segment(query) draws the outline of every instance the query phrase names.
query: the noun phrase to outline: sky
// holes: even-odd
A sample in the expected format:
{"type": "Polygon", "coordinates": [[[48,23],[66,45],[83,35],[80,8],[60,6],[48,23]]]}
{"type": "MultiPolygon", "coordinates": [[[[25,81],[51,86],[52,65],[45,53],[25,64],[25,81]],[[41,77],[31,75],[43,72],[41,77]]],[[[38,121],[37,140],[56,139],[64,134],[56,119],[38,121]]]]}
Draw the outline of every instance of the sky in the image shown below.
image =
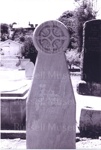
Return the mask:
{"type": "Polygon", "coordinates": [[[29,21],[34,24],[40,23],[44,21],[52,19],[56,19],[60,17],[63,12],[67,10],[73,10],[74,8],[73,0],[0,0],[0,23],[7,23],[18,22],[16,23],[20,26],[21,25],[25,26],[27,25],[29,21]]]}
{"type": "MultiPolygon", "coordinates": [[[[75,7],[74,0],[0,0],[0,23],[7,23],[9,24],[13,22],[16,22],[18,27],[22,26],[24,27],[28,26],[29,21],[33,24],[38,24],[47,20],[55,19],[59,18],[62,14],[64,12],[68,10],[73,10],[75,7]]],[[[98,6],[100,7],[101,5],[101,0],[98,0],[98,6]]],[[[101,18],[101,15],[100,14],[97,18],[101,18]]],[[[99,8],[99,9],[101,12],[101,9],[99,8]]],[[[99,14],[101,13],[99,11],[99,14]]]]}

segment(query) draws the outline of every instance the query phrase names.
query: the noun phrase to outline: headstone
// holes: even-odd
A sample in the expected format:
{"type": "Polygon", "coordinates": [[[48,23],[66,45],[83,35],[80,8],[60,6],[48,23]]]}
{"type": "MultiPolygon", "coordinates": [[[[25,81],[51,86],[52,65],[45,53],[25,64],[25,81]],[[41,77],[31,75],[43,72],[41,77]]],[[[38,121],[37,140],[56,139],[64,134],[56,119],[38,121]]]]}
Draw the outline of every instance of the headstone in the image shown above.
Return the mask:
{"type": "Polygon", "coordinates": [[[17,66],[16,65],[18,61],[18,58],[15,56],[2,56],[1,61],[2,67],[12,69],[17,69],[17,66]]]}
{"type": "Polygon", "coordinates": [[[34,69],[34,64],[32,62],[28,62],[25,67],[25,74],[27,79],[32,79],[32,77],[34,69]]]}
{"type": "Polygon", "coordinates": [[[83,36],[84,34],[83,41],[83,51],[82,68],[82,80],[86,82],[85,84],[80,84],[78,89],[79,93],[84,94],[82,93],[89,95],[101,96],[101,64],[101,20],[91,20],[93,21],[89,21],[84,24],[84,31],[83,36]]]}
{"type": "Polygon", "coordinates": [[[26,100],[28,95],[28,91],[30,86],[26,81],[27,80],[22,80],[24,81],[6,81],[6,82],[4,81],[0,82],[2,85],[1,87],[0,85],[0,94],[1,92],[0,96],[1,104],[0,102],[1,106],[1,130],[25,130],[25,122],[24,120],[26,116],[25,110],[26,106],[26,100]],[[4,83],[5,86],[3,86],[4,83]]]}
{"type": "Polygon", "coordinates": [[[34,32],[34,44],[36,48],[38,51],[38,55],[37,60],[35,66],[33,77],[32,84],[27,101],[27,127],[26,134],[27,148],[30,149],[71,149],[75,148],[76,121],[76,106],[72,86],[68,69],[66,60],[65,51],[67,48],[69,44],[69,34],[66,28],[61,22],[57,21],[48,21],[43,23],[36,28],[34,32]]]}
{"type": "Polygon", "coordinates": [[[24,58],[26,59],[21,59],[21,69],[24,70],[25,70],[25,68],[28,62],[30,62],[30,59],[28,59],[24,58]]]}
{"type": "Polygon", "coordinates": [[[85,32],[84,39],[84,49],[83,66],[82,79],[88,82],[90,82],[101,83],[101,20],[92,20],[94,21],[90,21],[85,24],[84,31],[85,32]]]}
{"type": "Polygon", "coordinates": [[[100,136],[101,136],[101,109],[89,107],[87,107],[89,108],[85,107],[81,109],[80,120],[79,126],[80,132],[80,136],[82,137],[97,138],[100,136]]]}
{"type": "MultiPolygon", "coordinates": [[[[6,70],[0,70],[0,103],[1,109],[0,113],[1,117],[1,130],[4,130],[1,132],[4,132],[8,130],[9,133],[3,133],[8,136],[10,132],[10,130],[14,131],[17,130],[17,131],[21,130],[25,130],[26,116],[26,100],[28,96],[30,85],[31,87],[31,82],[30,80],[26,80],[25,75],[25,71],[18,71],[17,69],[13,70],[8,70],[4,69],[6,70]]],[[[1,136],[2,138],[2,135],[1,136]]]]}

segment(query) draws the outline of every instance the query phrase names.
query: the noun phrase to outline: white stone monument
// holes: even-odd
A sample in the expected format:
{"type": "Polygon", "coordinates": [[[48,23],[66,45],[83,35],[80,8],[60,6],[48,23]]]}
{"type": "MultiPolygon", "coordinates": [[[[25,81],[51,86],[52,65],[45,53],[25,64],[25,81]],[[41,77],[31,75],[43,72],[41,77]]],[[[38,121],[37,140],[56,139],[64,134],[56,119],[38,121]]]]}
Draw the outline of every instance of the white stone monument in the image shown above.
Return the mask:
{"type": "Polygon", "coordinates": [[[48,21],[43,23],[37,27],[34,33],[34,42],[35,46],[38,51],[38,55],[34,71],[32,84],[27,101],[27,130],[26,134],[27,148],[30,149],[74,149],[75,147],[76,124],[76,105],[69,73],[68,69],[65,55],[65,51],[67,48],[69,44],[69,34],[67,29],[61,22],[57,21],[48,21]]]}
{"type": "Polygon", "coordinates": [[[32,62],[28,62],[25,66],[25,74],[27,79],[31,80],[32,78],[33,73],[34,69],[34,64],[32,62]]]}

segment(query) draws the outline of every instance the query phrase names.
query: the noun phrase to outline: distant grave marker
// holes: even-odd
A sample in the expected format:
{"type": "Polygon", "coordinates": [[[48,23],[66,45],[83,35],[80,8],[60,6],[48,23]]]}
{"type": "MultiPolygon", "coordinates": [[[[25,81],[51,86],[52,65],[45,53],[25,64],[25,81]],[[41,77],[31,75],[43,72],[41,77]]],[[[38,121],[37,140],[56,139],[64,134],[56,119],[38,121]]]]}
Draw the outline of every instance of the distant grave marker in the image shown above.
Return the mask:
{"type": "Polygon", "coordinates": [[[80,83],[79,86],[78,90],[80,94],[85,94],[90,95],[101,96],[101,20],[91,20],[93,21],[89,21],[84,24],[84,28],[83,33],[84,31],[83,44],[83,53],[82,70],[82,80],[86,82],[85,84],[80,83]]]}
{"type": "Polygon", "coordinates": [[[32,77],[34,69],[34,64],[32,62],[28,62],[25,67],[25,74],[27,79],[32,79],[32,77]]]}
{"type": "Polygon", "coordinates": [[[30,59],[25,59],[27,58],[19,60],[21,61],[21,65],[20,63],[21,67],[21,69],[24,69],[25,71],[25,68],[28,62],[30,62],[30,59]]]}
{"type": "Polygon", "coordinates": [[[18,58],[15,56],[2,56],[1,61],[2,67],[13,69],[17,69],[17,66],[16,65],[18,61],[18,58]]]}
{"type": "Polygon", "coordinates": [[[69,44],[69,34],[66,28],[61,22],[57,21],[48,21],[41,24],[41,25],[37,27],[34,33],[34,44],[36,48],[38,51],[38,55],[34,71],[32,84],[27,102],[27,130],[26,134],[27,148],[30,149],[66,149],[71,149],[75,148],[76,121],[76,106],[73,91],[69,73],[68,69],[65,55],[65,51],[67,48],[69,44]]]}

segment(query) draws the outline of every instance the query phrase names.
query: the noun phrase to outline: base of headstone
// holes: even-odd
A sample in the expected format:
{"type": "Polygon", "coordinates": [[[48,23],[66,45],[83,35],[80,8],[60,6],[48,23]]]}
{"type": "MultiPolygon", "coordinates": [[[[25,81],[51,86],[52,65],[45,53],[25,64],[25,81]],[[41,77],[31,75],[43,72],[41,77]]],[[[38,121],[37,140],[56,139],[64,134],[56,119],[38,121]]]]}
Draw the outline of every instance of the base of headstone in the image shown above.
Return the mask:
{"type": "Polygon", "coordinates": [[[77,85],[77,90],[78,94],[84,95],[95,96],[101,97],[101,84],[95,83],[82,82],[77,85]]]}
{"type": "Polygon", "coordinates": [[[1,139],[15,139],[19,138],[22,139],[26,139],[26,131],[24,130],[0,130],[1,139]]]}
{"type": "Polygon", "coordinates": [[[21,130],[25,130],[26,128],[26,101],[28,94],[29,86],[24,86],[26,87],[23,87],[15,91],[9,92],[11,91],[7,92],[2,93],[4,92],[2,92],[0,97],[1,101],[1,130],[17,130],[15,131],[21,130]]]}
{"type": "Polygon", "coordinates": [[[81,109],[80,122],[79,121],[80,136],[82,137],[95,138],[99,138],[97,137],[101,136],[101,111],[100,109],[92,108],[88,108],[84,107],[86,108],[81,109]]]}

